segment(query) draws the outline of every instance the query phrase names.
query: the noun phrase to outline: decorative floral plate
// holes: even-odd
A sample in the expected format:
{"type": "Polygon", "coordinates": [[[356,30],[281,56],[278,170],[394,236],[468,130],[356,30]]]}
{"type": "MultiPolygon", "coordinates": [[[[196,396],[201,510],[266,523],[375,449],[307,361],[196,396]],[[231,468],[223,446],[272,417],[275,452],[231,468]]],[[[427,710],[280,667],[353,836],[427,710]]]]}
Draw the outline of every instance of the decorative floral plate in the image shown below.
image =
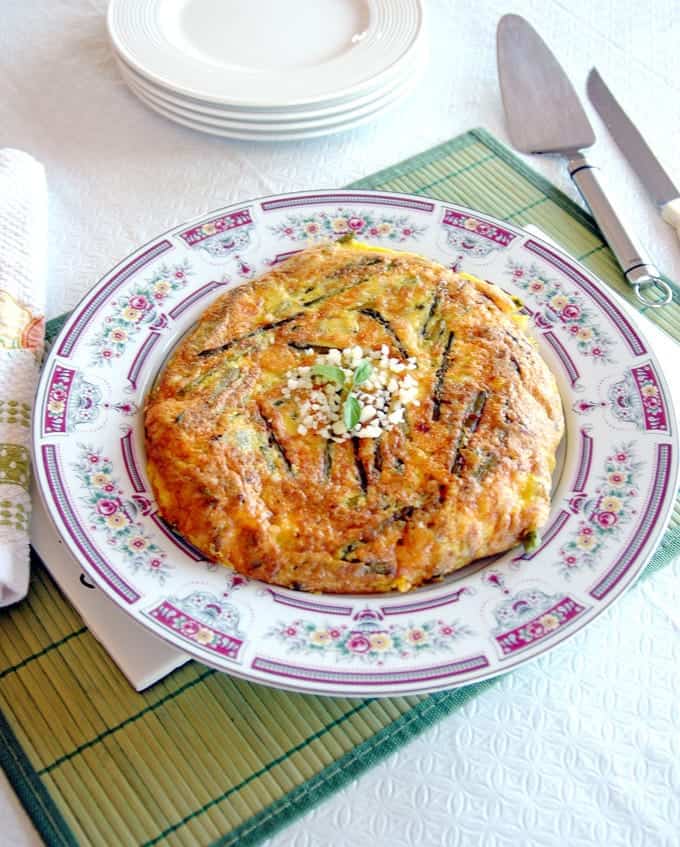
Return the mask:
{"type": "Polygon", "coordinates": [[[84,297],[51,349],[37,394],[33,428],[34,470],[48,510],[64,540],[89,576],[122,608],[151,631],[201,661],[232,674],[269,685],[332,695],[385,696],[452,688],[501,673],[561,643],[596,617],[637,578],[664,530],[677,487],[678,445],[671,402],[661,369],[645,341],[602,284],[556,248],[523,231],[473,211],[421,197],[361,191],[331,191],[271,197],[225,208],[159,237],[120,263],[84,297]],[[528,554],[517,548],[488,562],[473,564],[442,582],[402,595],[363,596],[315,595],[271,587],[205,561],[198,550],[173,533],[160,517],[145,472],[142,414],[144,398],[171,350],[213,299],[307,245],[350,232],[370,243],[414,251],[490,280],[523,299],[542,353],[557,376],[567,419],[567,430],[556,472],[552,512],[539,548],[528,554]]]}

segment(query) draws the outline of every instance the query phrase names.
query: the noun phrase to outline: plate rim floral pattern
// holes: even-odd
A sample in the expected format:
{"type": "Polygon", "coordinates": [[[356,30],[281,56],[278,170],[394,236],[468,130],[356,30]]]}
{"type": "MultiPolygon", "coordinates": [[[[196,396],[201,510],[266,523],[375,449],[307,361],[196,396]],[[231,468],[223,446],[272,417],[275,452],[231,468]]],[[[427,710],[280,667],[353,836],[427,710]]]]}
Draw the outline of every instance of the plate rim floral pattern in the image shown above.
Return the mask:
{"type": "MultiPolygon", "coordinates": [[[[282,688],[338,696],[393,696],[451,688],[500,674],[556,646],[596,618],[638,577],[670,517],[678,476],[678,436],[672,401],[658,360],[604,286],[590,272],[553,245],[518,227],[465,207],[425,197],[381,191],[328,190],[295,192],[253,199],[202,214],[150,240],[122,260],[83,297],[52,346],[36,394],[32,444],[36,481],[51,521],[90,578],[138,622],[202,662],[239,677],[282,688]],[[475,273],[504,286],[520,259],[528,266],[548,265],[524,301],[536,335],[560,381],[568,424],[566,465],[540,549],[531,555],[513,551],[481,570],[400,596],[308,595],[248,581],[226,569],[210,565],[162,524],[146,484],[135,423],[150,376],[179,334],[224,286],[247,280],[300,247],[299,237],[286,242],[283,223],[290,214],[362,209],[406,222],[397,245],[475,273]],[[86,363],[92,347],[82,341],[106,304],[130,290],[140,309],[139,284],[160,267],[180,265],[187,271],[181,286],[162,286],[156,311],[138,334],[143,340],[121,353],[127,372],[108,374],[118,401],[76,417],[67,415],[68,395],[52,418],[48,408],[55,369],[66,366],[95,380],[86,363]],[[70,442],[86,445],[100,437],[104,453],[115,451],[115,474],[126,478],[129,491],[99,474],[93,484],[116,490],[114,500],[81,488],[93,475],[74,472],[74,447],[65,446],[66,429],[83,423],[85,431],[71,432],[70,442]],[[180,236],[207,221],[239,222],[241,209],[249,209],[237,256],[225,248],[221,277],[212,258],[202,256],[203,241],[190,245],[180,236]],[[638,502],[619,503],[617,470],[609,470],[607,494],[593,490],[603,481],[601,434],[606,431],[611,451],[629,443],[633,467],[641,466],[642,490],[634,492],[638,502]],[[644,372],[645,380],[625,380],[625,366],[596,361],[584,316],[601,321],[612,352],[644,372]],[[589,525],[601,528],[607,567],[579,566],[573,581],[565,571],[578,547],[587,554],[589,525]],[[441,240],[445,217],[453,211],[477,234],[468,257],[458,253],[466,239],[441,240]],[[134,571],[116,570],[116,552],[96,538],[96,526],[105,527],[107,538],[121,537],[134,571]],[[314,643],[286,644],[285,625],[301,624],[314,643]],[[540,298],[545,272],[556,277],[558,296],[545,305],[540,298]],[[622,541],[608,546],[612,528],[625,505],[622,541]],[[96,519],[87,530],[76,516],[88,508],[96,519]],[[494,250],[479,250],[479,238],[493,234],[494,250]],[[605,508],[592,512],[595,495],[606,497],[605,508]],[[152,565],[140,558],[148,545],[154,555],[152,565]],[[559,294],[576,286],[572,299],[559,294]],[[628,396],[632,386],[640,389],[639,397],[628,396]],[[568,536],[579,525],[578,541],[568,536]],[[102,575],[111,567],[111,585],[102,575]],[[605,382],[607,390],[592,399],[605,382]]],[[[90,403],[102,393],[92,389],[80,402],[90,403]]],[[[83,382],[72,378],[59,397],[83,382]]],[[[384,230],[375,243],[387,245],[384,230]]]]}

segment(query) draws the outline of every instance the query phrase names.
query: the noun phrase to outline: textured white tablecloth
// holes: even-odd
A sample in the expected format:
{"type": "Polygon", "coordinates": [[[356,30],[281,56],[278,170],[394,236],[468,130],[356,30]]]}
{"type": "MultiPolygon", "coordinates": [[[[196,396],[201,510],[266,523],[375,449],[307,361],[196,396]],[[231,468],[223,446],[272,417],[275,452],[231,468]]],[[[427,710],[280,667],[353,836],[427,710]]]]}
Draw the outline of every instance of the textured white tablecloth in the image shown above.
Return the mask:
{"type": "MultiPolygon", "coordinates": [[[[0,146],[22,147],[45,164],[50,188],[50,259],[48,316],[74,305],[84,291],[119,258],[153,235],[201,212],[235,200],[273,192],[342,185],[479,124],[505,139],[495,68],[495,24],[502,13],[514,10],[528,17],[550,43],[582,93],[587,69],[595,62],[679,181],[680,13],[677,0],[636,3],[631,0],[515,0],[427,0],[433,58],[417,93],[374,125],[336,136],[289,144],[230,142],[187,131],[147,111],[125,88],[116,73],[106,40],[103,18],[106,0],[3,0],[0,24],[0,146]]],[[[677,847],[680,839],[680,566],[676,563],[635,591],[568,644],[511,675],[269,841],[269,847],[443,845],[473,847],[580,845],[615,847],[677,847]]],[[[666,272],[680,280],[680,246],[647,199],[595,116],[599,138],[592,157],[605,167],[613,199],[625,205],[640,237],[666,272]]],[[[31,847],[41,843],[0,776],[1,843],[10,847],[31,847]]],[[[531,162],[574,198],[576,193],[557,161],[531,162]]]]}

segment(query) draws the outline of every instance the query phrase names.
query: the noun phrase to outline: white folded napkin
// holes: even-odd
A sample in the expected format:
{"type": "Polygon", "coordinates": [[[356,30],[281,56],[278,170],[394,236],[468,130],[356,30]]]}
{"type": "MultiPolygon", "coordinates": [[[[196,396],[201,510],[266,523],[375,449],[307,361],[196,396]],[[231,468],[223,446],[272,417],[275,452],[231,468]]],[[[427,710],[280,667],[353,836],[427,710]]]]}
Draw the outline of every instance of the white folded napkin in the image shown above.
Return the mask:
{"type": "Polygon", "coordinates": [[[17,150],[0,150],[0,606],[6,606],[24,597],[29,589],[29,529],[30,515],[29,474],[30,418],[44,341],[45,284],[47,243],[47,192],[43,167],[30,156],[17,150]]]}

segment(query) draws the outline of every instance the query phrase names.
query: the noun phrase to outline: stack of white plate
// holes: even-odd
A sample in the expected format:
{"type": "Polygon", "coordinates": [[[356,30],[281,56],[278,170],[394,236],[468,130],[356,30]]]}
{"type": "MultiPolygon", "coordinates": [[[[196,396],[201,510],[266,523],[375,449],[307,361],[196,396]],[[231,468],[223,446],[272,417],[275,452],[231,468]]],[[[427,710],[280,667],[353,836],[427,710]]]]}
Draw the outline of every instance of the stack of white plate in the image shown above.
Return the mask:
{"type": "Polygon", "coordinates": [[[108,29],[120,70],[127,85],[151,109],[180,124],[218,136],[248,140],[298,140],[351,128],[370,120],[408,93],[415,85],[426,62],[423,0],[111,0],[108,11],[108,29]]]}

